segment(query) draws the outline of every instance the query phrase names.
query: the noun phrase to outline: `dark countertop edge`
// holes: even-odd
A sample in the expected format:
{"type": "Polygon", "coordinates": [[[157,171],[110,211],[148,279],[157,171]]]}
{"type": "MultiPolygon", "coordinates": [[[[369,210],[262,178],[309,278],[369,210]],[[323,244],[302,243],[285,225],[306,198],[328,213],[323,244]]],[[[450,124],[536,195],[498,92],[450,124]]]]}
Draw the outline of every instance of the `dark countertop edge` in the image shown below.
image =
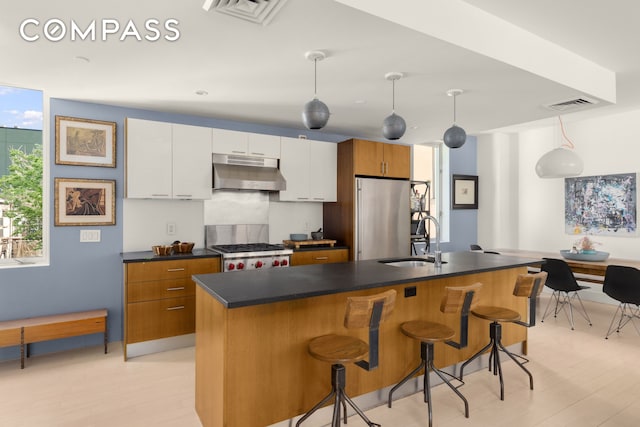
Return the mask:
{"type": "Polygon", "coordinates": [[[345,250],[343,249],[349,250],[348,246],[342,245],[334,245],[333,247],[327,246],[308,246],[297,248],[292,248],[294,252],[316,251],[327,250],[345,250]]]}
{"type": "Polygon", "coordinates": [[[206,249],[195,249],[190,253],[183,253],[164,256],[159,256],[154,254],[153,251],[125,252],[120,254],[122,259],[123,263],[146,262],[175,260],[186,259],[209,258],[218,258],[221,256],[217,253],[206,249]]]}
{"type": "Polygon", "coordinates": [[[351,287],[347,290],[340,288],[329,290],[311,291],[292,294],[284,296],[265,297],[257,298],[252,300],[248,299],[238,302],[228,302],[198,279],[198,275],[191,276],[197,285],[222,304],[225,308],[230,309],[260,305],[294,300],[354,291],[379,288],[406,283],[413,283],[466,275],[529,266],[538,266],[545,261],[533,259],[532,260],[501,266],[493,266],[465,271],[439,274],[421,277],[417,277],[379,282],[374,282],[351,287]]]}

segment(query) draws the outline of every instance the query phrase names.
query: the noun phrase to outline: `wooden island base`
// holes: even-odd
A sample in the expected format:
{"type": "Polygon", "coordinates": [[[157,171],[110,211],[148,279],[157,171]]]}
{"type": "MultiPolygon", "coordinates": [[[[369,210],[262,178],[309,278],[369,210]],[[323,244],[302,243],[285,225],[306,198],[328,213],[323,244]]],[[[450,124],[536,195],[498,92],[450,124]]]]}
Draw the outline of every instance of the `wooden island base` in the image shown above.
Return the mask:
{"type": "MultiPolygon", "coordinates": [[[[526,266],[441,278],[363,290],[228,309],[201,287],[196,288],[196,410],[204,427],[263,427],[304,413],[330,391],[330,366],[310,357],[307,352],[307,344],[311,338],[330,333],[350,333],[367,340],[367,331],[346,331],[343,324],[347,296],[368,295],[394,288],[398,293],[395,310],[380,329],[380,366],[369,373],[355,366],[347,366],[347,394],[357,396],[395,384],[419,363],[419,343],[403,335],[400,330],[400,323],[414,319],[438,321],[458,330],[457,317],[441,315],[439,307],[446,286],[461,286],[480,282],[484,285],[480,293],[481,303],[512,308],[526,317],[527,301],[512,295],[517,275],[528,272],[526,266]],[[417,295],[405,297],[405,289],[414,287],[417,295]]],[[[437,367],[446,367],[465,360],[489,342],[489,322],[469,317],[469,347],[460,350],[438,343],[435,358],[437,367]]],[[[503,329],[503,344],[510,345],[521,342],[526,345],[527,328],[513,324],[504,324],[503,329]]]]}

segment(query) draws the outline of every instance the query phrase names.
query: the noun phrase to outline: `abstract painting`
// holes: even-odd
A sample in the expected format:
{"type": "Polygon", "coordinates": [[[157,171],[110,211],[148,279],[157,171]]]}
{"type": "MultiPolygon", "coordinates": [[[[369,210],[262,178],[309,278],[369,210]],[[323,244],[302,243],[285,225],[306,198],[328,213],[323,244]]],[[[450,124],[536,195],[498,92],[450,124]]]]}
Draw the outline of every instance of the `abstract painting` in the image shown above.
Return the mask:
{"type": "Polygon", "coordinates": [[[619,236],[631,236],[636,234],[637,222],[636,191],[636,173],[627,173],[607,175],[570,178],[565,178],[565,233],[572,234],[606,235],[619,236]]]}

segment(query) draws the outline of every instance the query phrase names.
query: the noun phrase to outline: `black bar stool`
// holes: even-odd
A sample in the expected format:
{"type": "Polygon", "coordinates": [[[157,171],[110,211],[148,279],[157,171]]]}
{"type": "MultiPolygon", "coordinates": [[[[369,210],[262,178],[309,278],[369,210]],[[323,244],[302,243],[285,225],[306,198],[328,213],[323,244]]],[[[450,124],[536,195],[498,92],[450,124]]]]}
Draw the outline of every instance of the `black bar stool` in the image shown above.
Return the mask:
{"type": "Polygon", "coordinates": [[[501,323],[506,322],[516,323],[526,327],[535,326],[536,299],[544,286],[547,276],[546,271],[535,274],[523,274],[518,276],[514,289],[514,295],[518,297],[526,297],[529,301],[528,314],[529,322],[520,321],[521,317],[519,313],[508,308],[492,306],[477,306],[471,310],[471,314],[479,318],[491,321],[489,328],[490,342],[462,365],[460,371],[460,380],[463,379],[464,368],[474,360],[490,349],[489,364],[489,371],[493,370],[494,375],[499,375],[500,385],[500,399],[504,401],[504,388],[503,377],[499,355],[499,349],[509,356],[529,377],[531,390],[533,390],[533,376],[523,365],[528,359],[512,353],[507,350],[501,342],[502,328],[501,323]],[[517,358],[523,359],[521,363],[517,358]]]}
{"type": "Polygon", "coordinates": [[[429,426],[432,426],[432,407],[429,372],[432,371],[460,397],[464,403],[465,409],[465,416],[469,418],[469,408],[467,400],[457,388],[451,384],[445,375],[450,375],[434,367],[434,343],[443,342],[459,349],[467,346],[468,336],[468,316],[471,308],[477,304],[478,298],[478,292],[482,286],[481,282],[472,285],[459,287],[446,287],[444,296],[440,308],[442,313],[460,313],[460,329],[459,342],[450,341],[457,333],[447,325],[435,322],[418,320],[406,322],[401,325],[402,332],[409,337],[420,341],[421,347],[421,363],[389,391],[388,406],[392,407],[392,396],[395,391],[421,371],[424,370],[424,383],[423,388],[424,400],[428,407],[429,426]]]}
{"type": "Polygon", "coordinates": [[[334,409],[331,427],[337,427],[341,426],[341,407],[345,425],[347,421],[347,402],[370,427],[381,426],[372,422],[366,416],[349,397],[344,390],[346,383],[346,369],[343,363],[354,363],[363,369],[370,370],[377,368],[378,364],[379,325],[392,313],[395,304],[396,290],[391,290],[374,295],[348,298],[344,324],[347,329],[369,327],[369,344],[353,336],[330,334],[311,339],[308,348],[310,355],[319,360],[331,363],[332,391],[295,423],[297,427],[311,415],[334,398],[334,409]],[[369,361],[364,360],[369,354],[369,361]]]}

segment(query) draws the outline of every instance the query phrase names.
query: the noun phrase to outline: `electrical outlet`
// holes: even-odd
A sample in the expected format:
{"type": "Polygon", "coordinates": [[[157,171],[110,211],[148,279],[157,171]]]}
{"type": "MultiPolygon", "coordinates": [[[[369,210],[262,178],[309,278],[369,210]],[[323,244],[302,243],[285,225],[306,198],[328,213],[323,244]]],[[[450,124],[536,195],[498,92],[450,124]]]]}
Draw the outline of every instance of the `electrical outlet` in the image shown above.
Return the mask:
{"type": "Polygon", "coordinates": [[[406,287],[404,290],[404,294],[405,298],[417,296],[417,290],[416,286],[409,286],[411,287],[406,287]]]}
{"type": "Polygon", "coordinates": [[[167,225],[167,234],[170,235],[175,235],[176,233],[176,224],[173,222],[168,222],[167,225]]]}
{"type": "Polygon", "coordinates": [[[99,230],[80,230],[80,242],[100,242],[101,240],[101,231],[99,230]]]}

